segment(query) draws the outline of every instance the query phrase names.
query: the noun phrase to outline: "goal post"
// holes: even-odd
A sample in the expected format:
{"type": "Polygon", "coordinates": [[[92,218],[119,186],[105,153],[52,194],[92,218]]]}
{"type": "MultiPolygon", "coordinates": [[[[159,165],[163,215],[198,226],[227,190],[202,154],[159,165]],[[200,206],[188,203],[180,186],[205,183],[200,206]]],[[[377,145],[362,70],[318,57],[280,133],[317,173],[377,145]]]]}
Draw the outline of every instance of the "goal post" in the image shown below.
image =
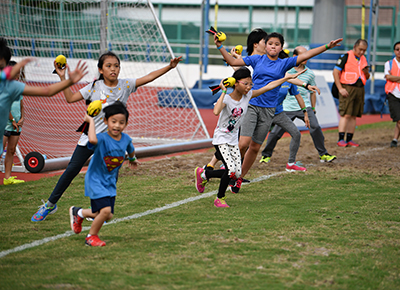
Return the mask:
{"type": "MultiPolygon", "coordinates": [[[[98,77],[97,61],[101,53],[102,29],[104,23],[101,19],[102,7],[106,8],[106,49],[116,53],[121,61],[120,79],[127,78],[138,78],[167,65],[174,54],[150,0],[129,1],[113,0],[102,1],[94,0],[39,0],[15,2],[15,1],[0,1],[0,35],[6,39],[13,52],[13,59],[18,61],[28,56],[33,56],[37,59],[25,67],[25,83],[34,86],[46,86],[59,80],[58,75],[52,74],[54,58],[60,54],[66,55],[69,66],[74,70],[79,60],[87,61],[89,74],[79,83],[70,88],[74,93],[98,77]]],[[[127,105],[130,115],[128,127],[124,131],[133,138],[135,146],[140,147],[202,140],[211,138],[178,66],[153,82],[139,88],[130,97],[127,105]]],[[[19,147],[23,155],[36,150],[49,158],[70,157],[80,136],[76,130],[82,122],[86,109],[85,101],[68,104],[62,92],[51,98],[24,97],[25,121],[19,143],[19,147]]]]}

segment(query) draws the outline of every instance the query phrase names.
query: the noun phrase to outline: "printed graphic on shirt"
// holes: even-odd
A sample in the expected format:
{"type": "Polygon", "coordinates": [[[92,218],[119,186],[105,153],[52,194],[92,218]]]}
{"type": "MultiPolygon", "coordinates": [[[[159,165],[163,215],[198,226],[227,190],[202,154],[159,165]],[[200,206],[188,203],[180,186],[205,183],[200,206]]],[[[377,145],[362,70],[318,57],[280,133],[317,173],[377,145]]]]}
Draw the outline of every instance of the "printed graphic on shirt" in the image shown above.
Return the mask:
{"type": "Polygon", "coordinates": [[[120,156],[115,157],[111,156],[105,156],[103,159],[106,164],[108,171],[110,172],[115,169],[122,165],[122,164],[124,161],[124,157],[120,156]]]}
{"type": "Polygon", "coordinates": [[[239,120],[241,117],[243,113],[243,109],[239,107],[240,108],[236,108],[232,109],[231,113],[232,113],[230,117],[229,118],[228,123],[224,132],[230,132],[234,130],[235,126],[235,125],[239,120]]]}

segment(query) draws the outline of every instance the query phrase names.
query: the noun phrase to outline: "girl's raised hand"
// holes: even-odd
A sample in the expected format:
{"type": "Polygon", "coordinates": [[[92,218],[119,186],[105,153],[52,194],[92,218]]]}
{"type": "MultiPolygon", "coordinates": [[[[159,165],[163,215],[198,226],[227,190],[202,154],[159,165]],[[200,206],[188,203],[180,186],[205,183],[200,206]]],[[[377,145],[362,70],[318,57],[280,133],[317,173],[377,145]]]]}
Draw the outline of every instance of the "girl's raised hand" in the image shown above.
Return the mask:
{"type": "Polygon", "coordinates": [[[174,68],[177,66],[180,61],[182,61],[182,56],[178,57],[173,58],[175,59],[171,59],[170,64],[171,67],[174,68]]]}
{"type": "Polygon", "coordinates": [[[66,64],[65,68],[60,68],[56,63],[56,61],[54,61],[54,67],[57,74],[61,79],[65,79],[65,73],[67,68],[69,68],[68,64],[66,64]]]}
{"type": "MultiPolygon", "coordinates": [[[[75,70],[71,72],[69,72],[69,78],[74,84],[78,82],[80,80],[88,73],[87,69],[87,65],[86,62],[81,63],[81,61],[80,59],[75,70]]],[[[68,70],[69,68],[68,63],[66,66],[68,70]]]]}
{"type": "Polygon", "coordinates": [[[335,40],[330,41],[329,45],[328,43],[328,48],[330,49],[336,47],[336,46],[340,46],[341,45],[340,43],[343,39],[344,38],[340,38],[335,40]]]}
{"type": "Polygon", "coordinates": [[[300,75],[304,73],[307,69],[305,69],[301,71],[294,74],[291,74],[287,72],[286,71],[285,78],[293,79],[296,78],[300,75]]]}
{"type": "Polygon", "coordinates": [[[219,85],[219,87],[222,89],[220,90],[226,91],[227,90],[223,83],[225,79],[221,80],[221,81],[219,85]]]}

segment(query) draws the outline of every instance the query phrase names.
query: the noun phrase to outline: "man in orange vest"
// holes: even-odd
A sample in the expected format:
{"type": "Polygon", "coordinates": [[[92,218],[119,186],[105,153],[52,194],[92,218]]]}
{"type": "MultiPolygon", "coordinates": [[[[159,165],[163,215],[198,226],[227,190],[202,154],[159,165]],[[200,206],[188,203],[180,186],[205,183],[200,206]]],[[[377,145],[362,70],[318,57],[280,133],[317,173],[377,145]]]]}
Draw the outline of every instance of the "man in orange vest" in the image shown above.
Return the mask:
{"type": "Polygon", "coordinates": [[[367,41],[359,38],[354,45],[353,49],[349,51],[338,59],[337,63],[333,71],[334,80],[339,92],[339,113],[341,117],[339,121],[338,131],[339,133],[339,139],[337,143],[338,147],[358,147],[359,145],[352,140],[355,130],[357,117],[361,117],[364,109],[364,102],[365,92],[364,87],[368,78],[370,77],[368,64],[364,55],[368,47],[367,41]],[[346,142],[344,139],[346,133],[346,142]]]}
{"type": "Polygon", "coordinates": [[[385,65],[384,72],[386,81],[385,90],[389,104],[390,115],[393,121],[397,123],[394,132],[394,138],[391,142],[390,147],[397,147],[398,140],[400,133],[400,41],[395,43],[393,48],[395,56],[392,60],[386,62],[385,65]]]}

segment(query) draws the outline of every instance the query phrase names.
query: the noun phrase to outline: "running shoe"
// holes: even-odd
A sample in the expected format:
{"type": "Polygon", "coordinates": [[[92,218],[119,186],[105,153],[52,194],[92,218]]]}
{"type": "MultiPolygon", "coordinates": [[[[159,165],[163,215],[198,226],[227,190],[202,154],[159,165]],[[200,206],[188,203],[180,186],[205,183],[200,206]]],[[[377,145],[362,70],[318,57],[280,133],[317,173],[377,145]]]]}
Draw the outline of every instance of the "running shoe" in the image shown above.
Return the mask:
{"type": "Polygon", "coordinates": [[[238,193],[241,187],[243,180],[242,176],[241,178],[240,176],[236,181],[234,185],[229,188],[231,192],[235,194],[238,193]]]}
{"type": "Polygon", "coordinates": [[[271,159],[271,157],[263,156],[262,157],[259,162],[260,163],[264,163],[262,162],[266,163],[269,163],[271,159]]]}
{"type": "Polygon", "coordinates": [[[79,234],[82,230],[82,226],[83,218],[78,215],[78,210],[82,208],[78,207],[71,206],[69,210],[70,219],[70,223],[71,229],[76,233],[74,234],[79,234]]]}
{"type": "Polygon", "coordinates": [[[337,158],[335,155],[326,154],[321,156],[320,157],[320,162],[331,162],[337,158]]]}
{"type": "Polygon", "coordinates": [[[93,235],[89,237],[86,237],[85,239],[85,243],[87,246],[100,247],[106,246],[106,243],[99,238],[98,235],[93,235]]]}
{"type": "Polygon", "coordinates": [[[360,145],[359,144],[354,142],[355,141],[350,140],[352,141],[348,141],[347,144],[348,147],[359,147],[360,145]]]}
{"type": "Polygon", "coordinates": [[[392,140],[390,146],[391,147],[397,147],[397,144],[398,142],[394,140],[392,140]]]}
{"type": "Polygon", "coordinates": [[[197,167],[194,172],[195,174],[195,184],[196,188],[199,193],[203,193],[205,188],[205,185],[207,182],[206,178],[205,180],[201,177],[201,173],[205,170],[203,168],[197,167]]]}
{"type": "Polygon", "coordinates": [[[14,184],[24,183],[26,181],[22,180],[16,179],[17,178],[16,176],[12,176],[7,179],[4,178],[3,180],[3,184],[5,185],[9,185],[14,184]]]}
{"type": "Polygon", "coordinates": [[[225,198],[226,200],[226,197],[220,198],[216,197],[214,201],[214,206],[216,207],[225,208],[229,208],[230,206],[226,203],[225,198]]]}
{"type": "Polygon", "coordinates": [[[339,140],[337,143],[338,146],[341,147],[347,147],[347,142],[344,140],[339,140]]]}
{"type": "Polygon", "coordinates": [[[31,221],[33,222],[37,222],[45,220],[48,214],[54,214],[57,210],[57,205],[55,205],[52,207],[48,207],[46,201],[45,203],[42,199],[43,205],[39,206],[39,210],[32,216],[31,221]]]}
{"type": "Polygon", "coordinates": [[[294,164],[290,166],[289,165],[288,163],[286,166],[286,171],[291,172],[300,171],[305,172],[307,169],[304,167],[299,166],[295,164],[294,164]]]}

